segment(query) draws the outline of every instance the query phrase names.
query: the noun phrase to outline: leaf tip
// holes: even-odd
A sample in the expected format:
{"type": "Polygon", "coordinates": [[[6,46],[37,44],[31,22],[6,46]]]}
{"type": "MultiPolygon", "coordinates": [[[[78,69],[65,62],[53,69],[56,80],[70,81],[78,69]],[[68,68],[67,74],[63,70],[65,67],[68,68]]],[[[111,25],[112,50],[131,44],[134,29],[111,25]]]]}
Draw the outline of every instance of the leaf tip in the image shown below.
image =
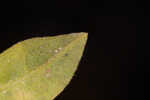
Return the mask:
{"type": "Polygon", "coordinates": [[[86,37],[88,37],[88,32],[81,32],[79,33],[86,37]]]}
{"type": "Polygon", "coordinates": [[[82,32],[80,33],[82,37],[83,37],[86,42],[88,38],[88,33],[86,32],[82,32]]]}

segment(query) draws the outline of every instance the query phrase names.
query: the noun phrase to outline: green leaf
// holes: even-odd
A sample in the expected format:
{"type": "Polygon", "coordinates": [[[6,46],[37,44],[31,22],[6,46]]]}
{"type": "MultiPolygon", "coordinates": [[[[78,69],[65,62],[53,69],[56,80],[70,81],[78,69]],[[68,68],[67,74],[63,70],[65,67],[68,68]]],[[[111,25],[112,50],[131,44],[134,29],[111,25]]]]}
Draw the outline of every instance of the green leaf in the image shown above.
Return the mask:
{"type": "Polygon", "coordinates": [[[68,85],[77,69],[78,64],[81,58],[87,39],[87,33],[80,32],[82,33],[75,33],[64,35],[53,36],[45,37],[38,37],[26,40],[18,43],[14,45],[2,53],[0,55],[0,100],[53,100],[59,93],[63,91],[66,86],[68,85]]]}

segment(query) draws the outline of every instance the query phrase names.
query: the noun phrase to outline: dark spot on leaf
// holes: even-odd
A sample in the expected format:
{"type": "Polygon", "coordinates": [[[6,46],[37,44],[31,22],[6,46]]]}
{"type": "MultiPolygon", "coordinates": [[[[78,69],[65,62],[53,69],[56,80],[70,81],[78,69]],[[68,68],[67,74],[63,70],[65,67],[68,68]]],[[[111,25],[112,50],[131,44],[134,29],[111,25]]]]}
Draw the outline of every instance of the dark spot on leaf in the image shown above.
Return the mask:
{"type": "Polygon", "coordinates": [[[68,56],[70,54],[67,53],[63,56],[68,56]]]}

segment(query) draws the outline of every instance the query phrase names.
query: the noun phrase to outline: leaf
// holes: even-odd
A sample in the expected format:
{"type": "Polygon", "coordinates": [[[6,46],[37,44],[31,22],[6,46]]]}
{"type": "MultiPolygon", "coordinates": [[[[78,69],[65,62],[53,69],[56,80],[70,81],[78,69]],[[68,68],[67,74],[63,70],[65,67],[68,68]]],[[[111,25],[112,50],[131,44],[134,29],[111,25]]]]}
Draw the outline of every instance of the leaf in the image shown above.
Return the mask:
{"type": "Polygon", "coordinates": [[[10,48],[5,51],[1,54],[0,55],[0,100],[52,100],[68,85],[77,69],[77,66],[81,58],[87,38],[87,33],[74,33],[66,35],[62,35],[46,37],[39,37],[26,40],[18,43],[14,45],[10,48]]]}

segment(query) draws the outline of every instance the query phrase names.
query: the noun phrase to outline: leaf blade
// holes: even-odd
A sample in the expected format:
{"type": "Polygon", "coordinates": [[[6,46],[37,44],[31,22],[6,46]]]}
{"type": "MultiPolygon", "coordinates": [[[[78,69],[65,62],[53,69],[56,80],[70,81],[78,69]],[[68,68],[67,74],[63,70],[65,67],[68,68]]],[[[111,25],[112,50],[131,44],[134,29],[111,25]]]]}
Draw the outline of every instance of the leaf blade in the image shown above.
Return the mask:
{"type": "MultiPolygon", "coordinates": [[[[47,100],[53,100],[65,87],[68,84],[72,77],[74,73],[77,68],[77,64],[78,64],[82,54],[87,37],[87,34],[80,33],[79,38],[76,39],[64,48],[61,52],[57,53],[58,54],[47,62],[48,63],[43,64],[34,71],[30,72],[30,74],[26,77],[25,77],[16,83],[11,87],[5,87],[8,89],[8,93],[6,94],[11,94],[11,96],[10,96],[12,100],[31,100],[29,99],[36,100],[42,100],[40,99],[47,100]],[[14,93],[19,93],[20,97],[19,97],[14,93]],[[65,52],[68,52],[68,55],[66,56],[65,52]],[[68,65],[71,66],[73,67],[68,67],[68,65]],[[76,50],[76,54],[75,52],[74,50],[76,50]],[[72,62],[74,61],[75,63],[72,62]],[[25,96],[22,95],[24,94],[25,96]],[[21,84],[22,83],[24,84],[21,84]],[[19,92],[20,91],[22,92],[19,92]]],[[[6,95],[2,96],[1,94],[0,97],[1,98],[6,98],[1,100],[7,100],[7,99],[6,95]]],[[[4,90],[4,88],[2,92],[6,91],[4,90]]],[[[8,99],[10,99],[9,96],[8,99]]],[[[75,34],[70,34],[73,35],[75,34]]]]}

